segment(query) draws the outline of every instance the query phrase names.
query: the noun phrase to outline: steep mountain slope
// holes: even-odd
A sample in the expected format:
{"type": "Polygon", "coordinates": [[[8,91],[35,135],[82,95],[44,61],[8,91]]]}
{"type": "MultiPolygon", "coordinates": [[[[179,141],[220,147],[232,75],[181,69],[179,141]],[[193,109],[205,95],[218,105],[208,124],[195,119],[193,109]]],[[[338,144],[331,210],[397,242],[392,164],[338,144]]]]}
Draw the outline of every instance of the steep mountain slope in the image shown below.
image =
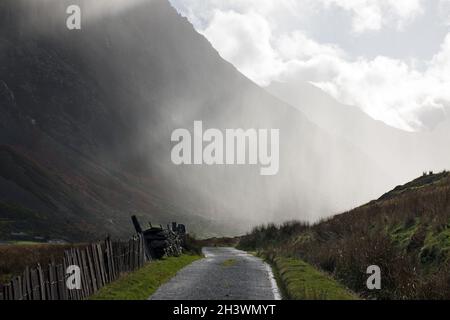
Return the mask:
{"type": "Polygon", "coordinates": [[[425,170],[441,170],[450,167],[450,150],[446,147],[450,141],[449,135],[439,132],[431,132],[415,133],[407,132],[390,127],[380,121],[374,120],[357,107],[341,104],[320,89],[306,82],[298,81],[287,83],[274,82],[266,89],[273,95],[299,109],[313,122],[333,135],[342,137],[364,152],[395,179],[396,184],[414,177],[425,170]]]}
{"type": "Polygon", "coordinates": [[[196,231],[204,234],[218,231],[236,233],[253,223],[277,219],[299,217],[313,219],[370,199],[393,182],[366,155],[350,144],[330,135],[307,120],[301,112],[274,98],[240,74],[233,66],[223,61],[204,38],[195,32],[187,20],[179,16],[166,0],[129,1],[113,0],[46,1],[4,0],[0,4],[0,159],[2,164],[0,172],[1,231],[6,238],[12,232],[27,232],[32,234],[77,239],[95,237],[97,231],[121,235],[131,231],[128,214],[138,212],[146,219],[165,223],[172,219],[182,220],[196,231]],[[280,128],[280,170],[278,175],[263,177],[256,166],[175,166],[170,159],[170,137],[173,130],[180,127],[192,130],[193,120],[203,120],[205,126],[216,128],[280,128]],[[65,8],[71,4],[80,4],[83,14],[82,30],[70,31],[65,26],[65,8]]]}

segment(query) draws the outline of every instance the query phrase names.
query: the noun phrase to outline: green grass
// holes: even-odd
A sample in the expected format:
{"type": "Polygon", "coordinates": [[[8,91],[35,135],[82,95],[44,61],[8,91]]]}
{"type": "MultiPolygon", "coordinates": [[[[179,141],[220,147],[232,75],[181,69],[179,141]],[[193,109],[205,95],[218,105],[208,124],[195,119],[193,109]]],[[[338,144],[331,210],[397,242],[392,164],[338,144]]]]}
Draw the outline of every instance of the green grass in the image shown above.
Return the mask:
{"type": "Polygon", "coordinates": [[[9,241],[11,242],[7,242],[7,245],[26,246],[31,245],[38,245],[47,244],[43,242],[29,241],[9,241]]]}
{"type": "Polygon", "coordinates": [[[446,250],[450,249],[450,228],[446,228],[438,232],[429,232],[425,240],[425,246],[436,246],[444,250],[446,250]]]}
{"type": "Polygon", "coordinates": [[[234,259],[228,259],[224,261],[223,260],[222,265],[225,267],[230,267],[235,265],[236,264],[236,260],[234,259]]]}
{"type": "Polygon", "coordinates": [[[293,300],[355,300],[359,297],[329,276],[319,271],[312,266],[299,259],[291,258],[279,257],[274,260],[275,271],[277,275],[277,279],[280,283],[281,290],[285,298],[293,300]]]}
{"type": "Polygon", "coordinates": [[[5,284],[9,282],[13,278],[13,274],[9,274],[10,273],[6,274],[0,274],[0,284],[5,284]]]}
{"type": "Polygon", "coordinates": [[[420,251],[420,256],[421,262],[428,265],[432,264],[436,265],[445,263],[449,260],[450,244],[450,228],[447,227],[442,230],[438,231],[434,230],[429,230],[426,236],[424,244],[420,251]]]}
{"type": "Polygon", "coordinates": [[[180,269],[201,258],[201,256],[195,255],[183,255],[179,257],[171,257],[156,261],[152,261],[138,271],[131,273],[125,275],[116,281],[102,288],[94,295],[89,298],[93,300],[145,300],[151,295],[164,283],[173,277],[180,269]]]}
{"type": "Polygon", "coordinates": [[[417,231],[420,226],[420,222],[417,218],[416,221],[412,224],[408,226],[404,225],[399,225],[394,227],[390,230],[387,231],[389,235],[396,245],[397,245],[401,248],[406,248],[410,242],[413,236],[417,231]]]}

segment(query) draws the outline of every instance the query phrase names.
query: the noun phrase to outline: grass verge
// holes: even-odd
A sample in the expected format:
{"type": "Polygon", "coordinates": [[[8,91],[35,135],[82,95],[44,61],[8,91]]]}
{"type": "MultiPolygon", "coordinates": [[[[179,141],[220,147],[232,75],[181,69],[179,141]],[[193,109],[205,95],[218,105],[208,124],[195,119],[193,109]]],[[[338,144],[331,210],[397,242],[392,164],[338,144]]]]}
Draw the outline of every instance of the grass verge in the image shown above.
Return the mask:
{"type": "Polygon", "coordinates": [[[131,273],[125,275],[116,281],[102,288],[94,295],[89,298],[92,300],[145,300],[159,288],[164,283],[174,276],[179,270],[202,257],[198,255],[183,255],[179,257],[171,257],[156,261],[152,261],[138,271],[131,273]]]}
{"type": "Polygon", "coordinates": [[[354,300],[359,299],[357,295],[351,292],[345,287],[329,276],[323,273],[301,260],[293,258],[278,257],[273,260],[273,264],[277,276],[277,280],[281,282],[280,285],[282,292],[284,298],[295,300],[354,300]]]}

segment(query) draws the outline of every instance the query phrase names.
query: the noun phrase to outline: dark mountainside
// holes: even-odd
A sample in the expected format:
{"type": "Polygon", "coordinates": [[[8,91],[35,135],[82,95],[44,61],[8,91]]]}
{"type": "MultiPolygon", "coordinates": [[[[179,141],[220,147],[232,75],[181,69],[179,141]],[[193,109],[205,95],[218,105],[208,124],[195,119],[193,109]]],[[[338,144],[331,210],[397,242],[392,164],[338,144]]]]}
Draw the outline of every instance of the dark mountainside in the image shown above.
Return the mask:
{"type": "Polygon", "coordinates": [[[136,212],[142,221],[167,223],[172,220],[188,224],[190,230],[200,235],[235,234],[243,231],[251,224],[290,218],[313,219],[352,207],[381,193],[393,181],[361,151],[339,138],[333,137],[307,120],[301,112],[274,98],[243,76],[231,65],[223,60],[205,39],[164,0],[134,1],[130,2],[116,1],[51,1],[1,0],[0,8],[0,236],[3,240],[13,238],[12,233],[24,232],[30,236],[82,240],[101,237],[97,232],[121,236],[132,232],[129,215],[136,212]],[[280,173],[276,176],[261,177],[257,166],[177,167],[170,162],[170,132],[180,127],[192,130],[193,120],[203,120],[205,126],[216,128],[280,128],[280,173]],[[83,14],[82,31],[69,31],[65,26],[65,10],[69,4],[80,4],[83,14]],[[118,2],[123,8],[113,9],[118,2]]]}

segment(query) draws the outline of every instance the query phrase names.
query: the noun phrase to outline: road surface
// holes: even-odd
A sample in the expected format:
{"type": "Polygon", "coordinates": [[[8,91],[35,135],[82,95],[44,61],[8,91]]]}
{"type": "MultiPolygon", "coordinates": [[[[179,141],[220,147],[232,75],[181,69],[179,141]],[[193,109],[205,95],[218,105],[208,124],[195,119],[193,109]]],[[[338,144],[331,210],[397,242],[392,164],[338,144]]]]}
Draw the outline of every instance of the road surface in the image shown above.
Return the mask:
{"type": "Polygon", "coordinates": [[[260,259],[249,254],[243,251],[228,247],[208,247],[203,249],[204,258],[195,262],[179,271],[175,277],[165,284],[160,287],[149,299],[154,300],[226,300],[230,299],[241,300],[269,300],[280,299],[279,292],[271,270],[270,266],[260,259]]]}

